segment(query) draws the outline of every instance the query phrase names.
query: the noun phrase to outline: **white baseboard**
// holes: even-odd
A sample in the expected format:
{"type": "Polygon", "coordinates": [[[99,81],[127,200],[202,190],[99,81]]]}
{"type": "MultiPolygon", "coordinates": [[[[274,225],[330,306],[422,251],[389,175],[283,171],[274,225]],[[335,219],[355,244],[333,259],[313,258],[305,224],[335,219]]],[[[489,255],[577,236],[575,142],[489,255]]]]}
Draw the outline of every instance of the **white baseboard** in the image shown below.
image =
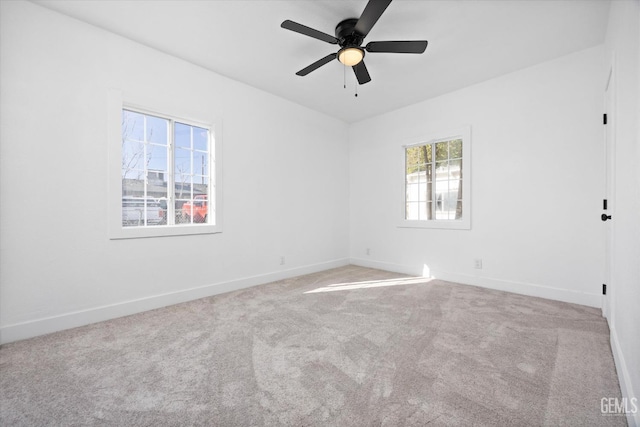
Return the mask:
{"type": "MultiPolygon", "coordinates": [[[[586,293],[566,289],[550,287],[542,285],[518,282],[501,279],[482,277],[465,274],[431,270],[428,275],[437,279],[492,289],[548,299],[600,308],[601,306],[601,296],[597,294],[586,293]]],[[[356,258],[351,258],[350,263],[355,265],[386,270],[412,275],[420,276],[424,274],[420,268],[366,259],[356,258]]]]}
{"type": "Polygon", "coordinates": [[[345,258],[254,276],[241,278],[234,280],[220,283],[132,300],[110,305],[72,312],[16,324],[7,325],[0,328],[0,345],[37,336],[125,316],[219,294],[293,277],[348,265],[350,261],[345,258]]]}
{"type": "MultiPolygon", "coordinates": [[[[623,398],[626,398],[628,402],[631,398],[636,398],[636,406],[640,406],[640,397],[634,392],[628,366],[625,359],[619,344],[616,330],[610,326],[610,341],[617,373],[623,398]]],[[[627,422],[629,427],[640,427],[640,410],[636,410],[636,414],[628,413],[627,416],[627,422]]]]}

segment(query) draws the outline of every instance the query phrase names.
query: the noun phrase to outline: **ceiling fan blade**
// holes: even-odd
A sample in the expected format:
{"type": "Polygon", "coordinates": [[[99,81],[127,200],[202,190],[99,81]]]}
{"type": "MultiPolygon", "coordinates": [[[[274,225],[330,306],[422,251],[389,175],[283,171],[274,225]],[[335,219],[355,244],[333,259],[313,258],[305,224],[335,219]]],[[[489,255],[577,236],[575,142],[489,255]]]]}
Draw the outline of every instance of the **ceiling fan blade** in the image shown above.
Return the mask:
{"type": "Polygon", "coordinates": [[[338,39],[330,35],[306,26],[289,20],[282,21],[281,27],[304,35],[324,41],[328,43],[334,44],[338,44],[338,39]]]}
{"type": "Polygon", "coordinates": [[[403,53],[413,53],[420,54],[425,51],[428,43],[427,41],[374,41],[367,44],[365,48],[367,52],[403,53]]]}
{"type": "Polygon", "coordinates": [[[311,72],[332,61],[337,57],[337,53],[332,53],[304,68],[296,73],[296,75],[301,76],[305,76],[311,72]]]}
{"type": "Polygon", "coordinates": [[[370,31],[391,2],[391,0],[369,0],[363,12],[355,25],[355,31],[359,33],[363,36],[366,36],[370,31]]]}
{"type": "Polygon", "coordinates": [[[363,61],[360,62],[351,68],[353,68],[353,69],[359,84],[361,85],[367,83],[371,81],[371,78],[366,67],[363,61]]]}

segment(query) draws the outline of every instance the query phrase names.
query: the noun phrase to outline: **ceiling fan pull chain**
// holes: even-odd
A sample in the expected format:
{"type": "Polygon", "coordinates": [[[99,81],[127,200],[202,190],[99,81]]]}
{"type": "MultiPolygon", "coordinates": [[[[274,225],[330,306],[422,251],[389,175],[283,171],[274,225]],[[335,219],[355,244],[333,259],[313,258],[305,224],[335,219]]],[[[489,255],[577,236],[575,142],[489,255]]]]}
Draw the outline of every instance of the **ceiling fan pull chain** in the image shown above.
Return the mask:
{"type": "Polygon", "coordinates": [[[358,97],[358,87],[359,85],[357,81],[355,84],[355,97],[358,97]]]}
{"type": "Polygon", "coordinates": [[[346,89],[346,68],[348,67],[344,66],[343,67],[343,88],[346,89]]]}

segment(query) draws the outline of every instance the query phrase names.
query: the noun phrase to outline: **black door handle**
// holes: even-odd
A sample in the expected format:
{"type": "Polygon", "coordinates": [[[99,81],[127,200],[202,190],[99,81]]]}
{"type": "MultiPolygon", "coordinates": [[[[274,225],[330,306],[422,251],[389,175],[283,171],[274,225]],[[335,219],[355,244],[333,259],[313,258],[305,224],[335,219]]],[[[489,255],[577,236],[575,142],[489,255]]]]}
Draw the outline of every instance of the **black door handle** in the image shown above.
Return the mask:
{"type": "Polygon", "coordinates": [[[604,213],[601,216],[601,220],[604,221],[606,221],[612,219],[611,215],[608,215],[604,213]]]}

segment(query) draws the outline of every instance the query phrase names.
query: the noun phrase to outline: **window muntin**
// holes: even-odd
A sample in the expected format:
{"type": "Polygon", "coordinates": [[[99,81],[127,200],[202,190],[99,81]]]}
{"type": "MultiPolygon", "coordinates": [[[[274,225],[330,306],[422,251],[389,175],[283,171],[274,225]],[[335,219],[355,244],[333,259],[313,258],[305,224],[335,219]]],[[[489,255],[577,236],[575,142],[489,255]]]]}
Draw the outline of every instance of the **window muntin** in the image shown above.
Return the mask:
{"type": "Polygon", "coordinates": [[[403,205],[401,226],[416,227],[459,228],[470,228],[469,201],[469,147],[470,131],[466,128],[443,137],[422,139],[403,146],[403,205]]]}
{"type": "Polygon", "coordinates": [[[210,212],[215,208],[210,204],[211,196],[212,145],[210,128],[167,117],[162,117],[125,108],[122,111],[122,144],[121,159],[122,197],[122,227],[149,227],[202,224],[215,224],[215,216],[210,212]]]}

